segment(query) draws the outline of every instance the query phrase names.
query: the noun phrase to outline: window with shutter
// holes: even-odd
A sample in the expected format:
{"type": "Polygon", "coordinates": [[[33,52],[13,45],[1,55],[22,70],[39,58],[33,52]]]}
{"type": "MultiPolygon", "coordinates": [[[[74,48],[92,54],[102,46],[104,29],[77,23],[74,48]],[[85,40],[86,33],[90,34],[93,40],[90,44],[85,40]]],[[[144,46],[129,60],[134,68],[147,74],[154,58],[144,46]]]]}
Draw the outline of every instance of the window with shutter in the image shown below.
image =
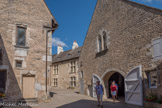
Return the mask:
{"type": "Polygon", "coordinates": [[[162,58],[162,39],[160,37],[159,39],[153,40],[152,44],[153,46],[153,59],[157,60],[161,60],[162,58]]]}

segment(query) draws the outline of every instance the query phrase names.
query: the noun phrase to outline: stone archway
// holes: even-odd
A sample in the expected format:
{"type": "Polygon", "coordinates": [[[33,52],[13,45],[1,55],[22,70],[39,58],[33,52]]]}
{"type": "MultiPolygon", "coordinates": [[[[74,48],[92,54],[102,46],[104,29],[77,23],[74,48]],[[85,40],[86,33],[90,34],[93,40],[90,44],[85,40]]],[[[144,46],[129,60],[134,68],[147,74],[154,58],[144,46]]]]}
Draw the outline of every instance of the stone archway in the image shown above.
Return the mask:
{"type": "MultiPolygon", "coordinates": [[[[119,77],[118,76],[123,77],[122,78],[121,77],[122,81],[116,83],[120,83],[118,84],[123,83],[120,85],[123,85],[122,88],[125,88],[123,87],[124,85],[124,79],[126,75],[127,74],[117,69],[109,69],[105,72],[104,72],[102,76],[101,77],[101,78],[103,82],[102,83],[104,87],[104,91],[105,89],[104,93],[105,91],[104,96],[105,100],[106,99],[110,97],[109,87],[111,82],[109,82],[111,78],[112,81],[114,79],[112,78],[117,78],[119,77]],[[115,74],[118,75],[117,77],[114,77],[115,74]]],[[[118,81],[120,80],[115,80],[118,81]]]]}

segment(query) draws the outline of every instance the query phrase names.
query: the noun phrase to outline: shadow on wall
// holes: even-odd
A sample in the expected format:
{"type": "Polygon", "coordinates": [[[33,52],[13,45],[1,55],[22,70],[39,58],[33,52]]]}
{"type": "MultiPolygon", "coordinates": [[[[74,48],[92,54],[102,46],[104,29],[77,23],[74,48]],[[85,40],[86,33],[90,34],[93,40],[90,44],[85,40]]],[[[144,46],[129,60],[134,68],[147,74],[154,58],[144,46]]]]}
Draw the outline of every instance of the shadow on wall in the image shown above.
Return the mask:
{"type": "MultiPolygon", "coordinates": [[[[67,104],[57,107],[55,108],[101,108],[97,106],[98,104],[98,102],[94,100],[81,100],[67,104]]],[[[126,104],[121,102],[118,102],[114,104],[112,102],[108,101],[105,101],[103,102],[104,108],[142,108],[142,107],[131,105],[126,104]]]]}
{"type": "MultiPolygon", "coordinates": [[[[0,93],[3,94],[1,93],[5,94],[5,97],[0,96],[0,107],[5,106],[12,106],[12,105],[7,104],[9,103],[13,103],[13,106],[15,105],[17,106],[19,104],[20,106],[22,102],[24,106],[25,105],[26,105],[26,101],[23,99],[23,95],[17,81],[16,76],[14,72],[8,57],[8,54],[7,54],[1,34],[0,35],[0,48],[2,52],[1,59],[2,57],[1,61],[2,61],[0,65],[0,93]],[[2,74],[3,76],[5,72],[5,76],[2,77],[2,74]],[[24,101],[19,101],[22,100],[24,101]],[[1,104],[4,103],[6,104],[1,104]]],[[[30,106],[25,106],[25,108],[31,108],[30,106]]],[[[23,108],[23,106],[21,107],[23,108]]]]}

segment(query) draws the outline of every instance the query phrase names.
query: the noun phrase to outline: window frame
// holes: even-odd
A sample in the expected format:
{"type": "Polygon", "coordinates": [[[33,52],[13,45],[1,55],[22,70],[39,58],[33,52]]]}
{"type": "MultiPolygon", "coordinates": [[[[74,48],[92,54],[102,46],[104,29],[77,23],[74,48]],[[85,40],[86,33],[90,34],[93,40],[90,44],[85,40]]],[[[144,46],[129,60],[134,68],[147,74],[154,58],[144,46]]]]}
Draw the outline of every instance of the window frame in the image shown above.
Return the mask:
{"type": "Polygon", "coordinates": [[[16,46],[21,47],[26,47],[26,35],[27,27],[19,26],[17,26],[16,31],[16,46]],[[24,45],[18,45],[18,36],[19,32],[18,34],[19,27],[20,29],[24,29],[25,31],[24,36],[25,34],[24,39],[25,37],[24,41],[24,45]]]}
{"type": "Polygon", "coordinates": [[[76,73],[76,61],[72,61],[71,64],[71,69],[70,73],[76,73]]]}
{"type": "Polygon", "coordinates": [[[101,30],[97,37],[97,53],[103,52],[104,51],[108,49],[109,41],[109,39],[108,34],[106,30],[102,30],[102,32],[101,30]]]}
{"type": "Polygon", "coordinates": [[[54,78],[53,81],[54,87],[58,87],[58,78],[54,78]]]}
{"type": "Polygon", "coordinates": [[[108,46],[107,45],[107,38],[106,33],[107,32],[103,31],[103,50],[106,50],[108,46]]]}
{"type": "Polygon", "coordinates": [[[70,77],[70,87],[76,87],[76,78],[77,77],[74,76],[70,77]]]}
{"type": "Polygon", "coordinates": [[[152,71],[147,73],[148,77],[148,84],[150,89],[157,89],[158,87],[158,79],[157,72],[156,71],[152,71]],[[156,85],[154,86],[151,85],[152,80],[151,75],[151,73],[156,74],[156,85]]]}
{"type": "Polygon", "coordinates": [[[15,67],[20,69],[23,68],[23,60],[15,60],[15,67]],[[21,62],[21,67],[18,67],[17,62],[21,62]]]}
{"type": "Polygon", "coordinates": [[[98,41],[97,45],[98,43],[97,47],[98,45],[98,52],[101,52],[102,50],[102,36],[100,35],[98,35],[97,41],[98,41]]]}
{"type": "Polygon", "coordinates": [[[58,75],[58,65],[54,65],[54,70],[53,74],[56,75],[58,75]]]}

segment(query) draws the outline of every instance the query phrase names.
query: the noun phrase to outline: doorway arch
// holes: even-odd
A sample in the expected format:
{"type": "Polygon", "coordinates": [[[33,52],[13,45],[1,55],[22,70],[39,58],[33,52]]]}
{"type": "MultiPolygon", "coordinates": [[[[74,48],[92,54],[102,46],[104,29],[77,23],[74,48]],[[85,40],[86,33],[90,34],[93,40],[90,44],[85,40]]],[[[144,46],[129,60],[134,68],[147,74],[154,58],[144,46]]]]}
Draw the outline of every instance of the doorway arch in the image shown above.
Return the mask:
{"type": "Polygon", "coordinates": [[[127,74],[117,69],[109,69],[104,73],[103,74],[101,77],[101,79],[102,79],[105,90],[105,94],[104,92],[105,96],[103,97],[108,98],[112,97],[111,96],[110,90],[110,86],[111,82],[115,80],[118,85],[118,86],[121,92],[122,90],[122,93],[120,93],[120,96],[124,97],[125,96],[125,92],[124,87],[125,89],[124,84],[124,80],[126,75],[127,74]]]}

